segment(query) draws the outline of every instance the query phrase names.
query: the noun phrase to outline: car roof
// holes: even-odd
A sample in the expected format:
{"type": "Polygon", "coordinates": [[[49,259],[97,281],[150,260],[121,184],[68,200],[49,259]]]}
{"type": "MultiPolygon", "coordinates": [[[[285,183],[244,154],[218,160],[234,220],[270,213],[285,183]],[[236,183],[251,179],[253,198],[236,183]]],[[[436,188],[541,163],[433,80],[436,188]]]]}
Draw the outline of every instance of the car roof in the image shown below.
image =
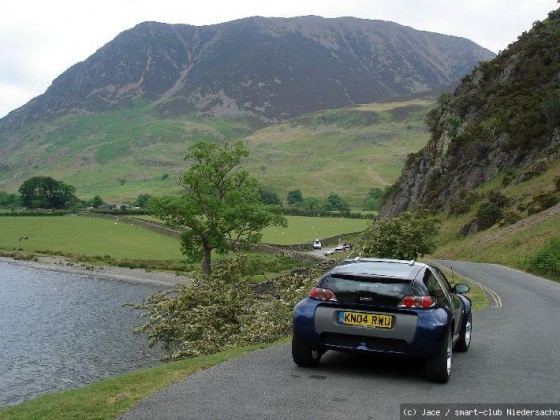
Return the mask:
{"type": "Polygon", "coordinates": [[[413,260],[405,260],[378,258],[359,258],[347,259],[331,270],[331,274],[340,274],[371,275],[375,276],[414,280],[420,271],[427,267],[427,264],[417,262],[413,260]]]}

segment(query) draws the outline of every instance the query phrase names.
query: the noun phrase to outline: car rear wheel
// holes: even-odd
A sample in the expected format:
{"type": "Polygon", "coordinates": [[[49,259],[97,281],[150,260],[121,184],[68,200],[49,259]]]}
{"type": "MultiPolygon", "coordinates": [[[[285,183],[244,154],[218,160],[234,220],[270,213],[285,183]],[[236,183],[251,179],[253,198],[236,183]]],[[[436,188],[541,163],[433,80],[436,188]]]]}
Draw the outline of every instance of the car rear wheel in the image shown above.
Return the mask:
{"type": "Polygon", "coordinates": [[[469,312],[464,323],[460,333],[459,338],[455,346],[455,350],[459,352],[466,352],[469,348],[471,340],[472,334],[472,314],[473,313],[469,312]]]}
{"type": "Polygon", "coordinates": [[[305,367],[315,367],[319,362],[321,358],[322,353],[307,344],[302,342],[295,337],[292,337],[292,356],[294,361],[298,366],[305,367]]]}
{"type": "Polygon", "coordinates": [[[443,341],[439,353],[434,357],[426,362],[426,376],[429,381],[440,383],[447,383],[449,379],[451,371],[452,361],[452,329],[450,328],[446,337],[443,341]]]}

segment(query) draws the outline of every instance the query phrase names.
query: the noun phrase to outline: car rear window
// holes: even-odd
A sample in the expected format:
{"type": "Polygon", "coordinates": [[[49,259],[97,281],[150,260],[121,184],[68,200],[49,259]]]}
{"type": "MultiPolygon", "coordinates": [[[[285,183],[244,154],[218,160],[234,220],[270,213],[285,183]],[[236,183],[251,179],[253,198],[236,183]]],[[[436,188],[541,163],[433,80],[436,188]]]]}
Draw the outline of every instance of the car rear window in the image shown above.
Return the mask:
{"type": "Polygon", "coordinates": [[[346,293],[350,294],[357,293],[369,293],[377,295],[394,296],[403,296],[411,293],[411,281],[398,279],[376,278],[362,278],[341,274],[343,275],[332,275],[327,278],[324,287],[332,290],[335,294],[346,293]]]}
{"type": "Polygon", "coordinates": [[[385,277],[408,278],[415,268],[415,267],[408,264],[397,262],[362,262],[358,263],[352,263],[339,266],[334,269],[332,273],[333,275],[344,274],[359,276],[361,275],[366,276],[385,277]]]}

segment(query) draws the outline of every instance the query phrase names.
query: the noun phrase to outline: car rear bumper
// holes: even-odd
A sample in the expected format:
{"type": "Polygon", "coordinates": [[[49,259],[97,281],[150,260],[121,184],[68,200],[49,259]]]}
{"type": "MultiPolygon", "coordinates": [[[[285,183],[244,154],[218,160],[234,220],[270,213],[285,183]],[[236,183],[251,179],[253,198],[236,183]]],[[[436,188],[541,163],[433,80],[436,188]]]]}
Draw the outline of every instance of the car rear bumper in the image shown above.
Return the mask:
{"type": "Polygon", "coordinates": [[[343,309],[333,305],[326,305],[312,299],[305,299],[295,307],[293,317],[293,334],[299,340],[308,344],[321,351],[331,350],[357,352],[389,354],[417,359],[424,359],[432,357],[440,351],[442,342],[445,338],[448,331],[450,315],[444,308],[435,308],[424,310],[403,310],[371,311],[371,309],[353,308],[352,311],[373,312],[377,314],[388,314],[394,316],[394,324],[391,329],[373,328],[343,325],[338,322],[338,313],[343,309]]]}

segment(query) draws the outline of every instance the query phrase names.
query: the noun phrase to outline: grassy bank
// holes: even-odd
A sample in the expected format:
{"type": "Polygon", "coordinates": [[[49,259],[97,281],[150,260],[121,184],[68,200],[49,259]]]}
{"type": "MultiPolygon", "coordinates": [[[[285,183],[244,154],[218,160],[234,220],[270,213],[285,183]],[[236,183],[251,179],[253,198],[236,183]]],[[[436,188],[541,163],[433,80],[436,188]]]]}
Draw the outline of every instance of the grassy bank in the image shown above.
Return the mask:
{"type": "MultiPolygon", "coordinates": [[[[495,263],[543,275],[533,269],[530,263],[531,258],[544,246],[557,236],[560,231],[560,209],[557,205],[546,210],[530,214],[527,210],[537,194],[554,192],[555,178],[560,176],[560,160],[553,163],[547,171],[522,183],[513,183],[504,187],[504,174],[499,175],[475,190],[479,196],[484,197],[491,191],[500,191],[507,199],[507,206],[505,210],[516,213],[521,219],[517,223],[501,225],[497,224],[486,230],[463,237],[459,234],[461,227],[470,221],[476,218],[476,213],[479,203],[475,203],[467,214],[451,216],[443,221],[438,247],[433,256],[437,258],[455,260],[462,260],[486,263],[495,263]]],[[[553,280],[559,279],[549,276],[553,280]]]]}
{"type": "Polygon", "coordinates": [[[126,412],[139,400],[161,389],[184,379],[191,374],[210,367],[216,364],[239,356],[248,352],[270,346],[265,345],[235,348],[212,355],[182,360],[175,362],[163,363],[153,368],[136,371],[110,378],[78,389],[47,394],[15,406],[0,408],[0,419],[42,419],[46,418],[55,419],[113,419],[126,412]]]}

